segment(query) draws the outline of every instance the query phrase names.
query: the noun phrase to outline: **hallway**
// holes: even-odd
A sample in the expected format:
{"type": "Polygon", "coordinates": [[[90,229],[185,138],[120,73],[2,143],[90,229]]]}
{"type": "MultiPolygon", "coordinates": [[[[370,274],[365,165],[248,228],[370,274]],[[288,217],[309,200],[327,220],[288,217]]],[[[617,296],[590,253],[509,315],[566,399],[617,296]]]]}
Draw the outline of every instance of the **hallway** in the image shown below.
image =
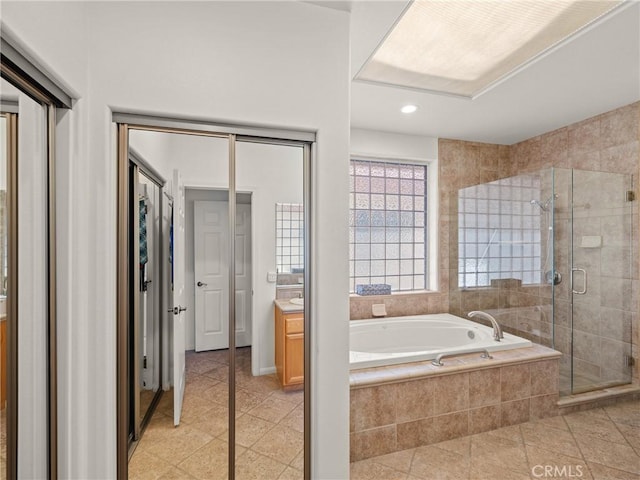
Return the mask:
{"type": "MultiPolygon", "coordinates": [[[[227,479],[227,422],[228,389],[227,385],[228,365],[227,350],[197,353],[186,352],[187,380],[181,423],[176,429],[173,425],[173,391],[165,392],[129,463],[129,479],[227,479]]],[[[237,349],[236,364],[236,477],[244,479],[303,479],[303,392],[282,392],[275,374],[256,377],[251,376],[251,347],[237,349]]]]}

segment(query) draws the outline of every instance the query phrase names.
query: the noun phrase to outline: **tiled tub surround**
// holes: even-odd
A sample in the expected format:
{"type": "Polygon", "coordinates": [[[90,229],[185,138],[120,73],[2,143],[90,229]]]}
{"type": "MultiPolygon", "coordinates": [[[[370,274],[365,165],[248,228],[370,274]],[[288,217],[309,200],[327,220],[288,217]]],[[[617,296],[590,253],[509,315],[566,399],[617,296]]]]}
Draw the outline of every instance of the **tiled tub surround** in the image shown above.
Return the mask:
{"type": "Polygon", "coordinates": [[[428,361],[351,371],[350,375],[351,391],[350,406],[351,462],[363,459],[517,424],[534,419],[558,415],[558,361],[560,353],[542,346],[535,345],[527,348],[495,352],[491,360],[482,359],[476,354],[447,358],[443,367],[435,367],[428,361]]]}

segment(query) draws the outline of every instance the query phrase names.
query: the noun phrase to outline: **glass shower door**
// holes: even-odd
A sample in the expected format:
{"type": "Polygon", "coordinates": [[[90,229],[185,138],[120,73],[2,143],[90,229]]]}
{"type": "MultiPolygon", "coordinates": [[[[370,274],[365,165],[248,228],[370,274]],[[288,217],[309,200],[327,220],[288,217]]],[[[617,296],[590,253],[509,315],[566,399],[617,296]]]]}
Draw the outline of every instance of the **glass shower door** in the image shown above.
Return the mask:
{"type": "MultiPolygon", "coordinates": [[[[578,393],[631,382],[631,319],[637,308],[636,296],[632,292],[634,265],[632,245],[634,203],[632,176],[628,174],[578,170],[574,169],[561,171],[556,177],[556,186],[561,188],[563,176],[567,187],[566,219],[570,232],[568,296],[570,301],[571,361],[571,393],[578,393]]],[[[561,190],[555,190],[562,195],[561,190]]]]}

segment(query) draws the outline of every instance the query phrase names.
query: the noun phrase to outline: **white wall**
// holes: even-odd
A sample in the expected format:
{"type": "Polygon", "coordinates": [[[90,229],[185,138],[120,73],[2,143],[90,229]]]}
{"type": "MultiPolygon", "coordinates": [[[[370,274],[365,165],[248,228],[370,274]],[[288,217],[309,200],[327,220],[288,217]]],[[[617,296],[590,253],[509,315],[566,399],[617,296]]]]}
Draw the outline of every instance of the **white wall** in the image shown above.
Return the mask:
{"type": "Polygon", "coordinates": [[[438,217],[438,139],[433,137],[400,134],[363,129],[351,128],[350,156],[377,159],[401,160],[427,164],[427,192],[428,196],[427,207],[428,236],[429,278],[429,290],[438,290],[438,230],[439,226],[438,217]]]}
{"type": "Polygon", "coordinates": [[[348,477],[349,438],[347,230],[349,115],[349,14],[298,2],[115,2],[59,3],[3,2],[3,21],[82,95],[70,125],[65,124],[71,156],[61,160],[61,196],[58,217],[64,230],[58,234],[62,252],[60,277],[63,325],[61,329],[61,401],[60,476],[64,478],[115,478],[115,410],[116,222],[116,156],[115,131],[111,124],[110,107],[176,116],[198,117],[230,122],[312,129],[318,132],[317,156],[314,168],[313,298],[312,407],[313,476],[325,479],[348,477]]]}

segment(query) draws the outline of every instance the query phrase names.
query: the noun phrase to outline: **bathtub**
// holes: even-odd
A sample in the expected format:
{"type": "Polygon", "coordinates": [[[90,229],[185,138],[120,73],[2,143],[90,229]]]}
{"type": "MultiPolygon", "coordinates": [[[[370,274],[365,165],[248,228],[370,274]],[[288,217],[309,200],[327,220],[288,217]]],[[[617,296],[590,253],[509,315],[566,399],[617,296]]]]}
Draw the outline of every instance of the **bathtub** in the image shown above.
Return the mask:
{"type": "Polygon", "coordinates": [[[486,348],[489,352],[526,347],[533,345],[530,341],[504,332],[504,338],[498,343],[493,338],[493,329],[475,322],[449,314],[430,314],[412,316],[350,321],[350,370],[434,359],[439,353],[456,353],[463,354],[471,350],[486,348]]]}

